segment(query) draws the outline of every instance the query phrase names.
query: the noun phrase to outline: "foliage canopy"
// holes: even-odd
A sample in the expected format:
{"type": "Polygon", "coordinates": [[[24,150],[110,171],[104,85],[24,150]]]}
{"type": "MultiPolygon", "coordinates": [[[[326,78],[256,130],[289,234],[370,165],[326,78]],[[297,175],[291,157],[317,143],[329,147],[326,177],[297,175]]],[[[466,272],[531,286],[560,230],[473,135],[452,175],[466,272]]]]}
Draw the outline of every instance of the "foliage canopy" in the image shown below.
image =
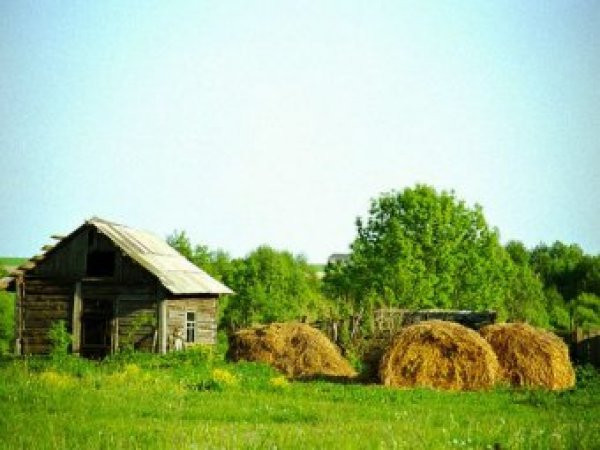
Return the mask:
{"type": "Polygon", "coordinates": [[[522,268],[513,262],[508,253],[499,243],[498,232],[488,226],[480,206],[469,207],[452,192],[438,192],[430,186],[418,185],[400,192],[394,191],[383,194],[372,201],[368,217],[356,219],[357,235],[351,246],[352,251],[348,262],[327,266],[325,280],[327,292],[351,301],[356,309],[367,309],[374,303],[380,302],[388,306],[415,308],[497,309],[503,317],[530,320],[537,323],[545,321],[545,317],[538,317],[537,304],[542,298],[541,284],[526,268],[522,268]]]}

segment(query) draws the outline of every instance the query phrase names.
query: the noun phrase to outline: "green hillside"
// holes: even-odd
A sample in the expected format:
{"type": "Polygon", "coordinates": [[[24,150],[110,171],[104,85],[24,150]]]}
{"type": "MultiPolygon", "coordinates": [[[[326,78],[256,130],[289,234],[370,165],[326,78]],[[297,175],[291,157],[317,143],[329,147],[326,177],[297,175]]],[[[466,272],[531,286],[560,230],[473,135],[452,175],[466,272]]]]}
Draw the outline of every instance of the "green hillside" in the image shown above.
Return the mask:
{"type": "Polygon", "coordinates": [[[27,261],[27,258],[17,257],[0,257],[0,266],[2,266],[8,268],[13,268],[18,266],[27,261]]]}

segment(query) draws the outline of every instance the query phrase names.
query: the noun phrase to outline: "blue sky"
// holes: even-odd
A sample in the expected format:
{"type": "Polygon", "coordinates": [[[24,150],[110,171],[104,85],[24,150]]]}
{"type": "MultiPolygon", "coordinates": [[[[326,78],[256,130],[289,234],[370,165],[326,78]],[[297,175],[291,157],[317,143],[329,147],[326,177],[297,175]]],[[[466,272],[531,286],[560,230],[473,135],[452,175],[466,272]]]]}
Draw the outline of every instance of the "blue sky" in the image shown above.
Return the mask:
{"type": "Polygon", "coordinates": [[[56,232],[68,232],[93,214],[165,235],[177,228],[187,230],[193,241],[224,249],[239,257],[263,243],[301,253],[318,263],[333,252],[346,250],[355,233],[354,217],[366,214],[370,199],[382,192],[426,182],[440,189],[454,189],[458,197],[482,205],[489,223],[499,228],[503,242],[515,238],[529,245],[557,240],[580,243],[587,252],[600,253],[600,50],[600,3],[583,1],[413,2],[390,1],[340,2],[51,2],[4,1],[0,5],[0,232],[0,255],[32,255],[56,232]]]}

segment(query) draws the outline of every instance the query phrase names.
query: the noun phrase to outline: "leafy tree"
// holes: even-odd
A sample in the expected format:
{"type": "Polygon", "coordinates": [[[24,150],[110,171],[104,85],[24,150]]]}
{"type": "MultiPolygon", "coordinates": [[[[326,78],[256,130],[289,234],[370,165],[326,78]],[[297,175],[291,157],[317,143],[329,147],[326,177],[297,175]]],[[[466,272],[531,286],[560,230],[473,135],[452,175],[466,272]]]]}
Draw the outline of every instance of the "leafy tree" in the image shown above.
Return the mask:
{"type": "Polygon", "coordinates": [[[506,310],[508,314],[509,319],[515,321],[528,321],[539,326],[548,326],[550,321],[544,288],[539,276],[532,270],[529,263],[530,259],[530,254],[524,244],[518,241],[509,241],[505,248],[512,261],[512,265],[509,265],[507,273],[509,282],[508,285],[507,296],[504,301],[506,310]]]}
{"type": "Polygon", "coordinates": [[[194,252],[190,240],[185,231],[174,230],[172,234],[167,237],[166,242],[190,261],[193,261],[194,257],[194,252]]]}
{"type": "Polygon", "coordinates": [[[592,256],[588,255],[584,255],[579,262],[575,270],[574,276],[578,294],[585,292],[592,293],[600,297],[600,255],[592,256]]]}
{"type": "Polygon", "coordinates": [[[265,245],[255,250],[242,260],[234,260],[232,269],[224,280],[236,293],[235,297],[230,299],[223,314],[223,321],[230,327],[235,328],[252,324],[299,319],[305,316],[316,317],[325,306],[319,287],[319,281],[314,271],[302,256],[295,256],[286,251],[277,251],[265,245]]]}
{"type": "Polygon", "coordinates": [[[514,263],[520,266],[525,266],[529,265],[530,259],[530,254],[528,250],[522,242],[513,240],[506,244],[505,248],[510,256],[514,263]]]}
{"type": "Polygon", "coordinates": [[[554,286],[568,303],[578,295],[581,276],[577,269],[585,255],[581,248],[575,244],[567,245],[558,241],[549,247],[544,244],[541,244],[533,249],[530,257],[531,265],[534,271],[540,275],[546,287],[554,286]]]}
{"type": "Polygon", "coordinates": [[[367,219],[357,218],[357,236],[351,246],[352,252],[347,263],[327,268],[324,281],[327,292],[336,294],[338,299],[366,308],[365,301],[376,295],[385,305],[413,308],[447,308],[472,309],[495,308],[503,316],[542,322],[547,321],[547,317],[539,317],[538,306],[544,302],[540,283],[527,267],[515,264],[508,253],[499,243],[497,231],[487,225],[480,206],[470,207],[456,198],[453,192],[437,192],[430,186],[418,185],[415,187],[383,194],[372,202],[367,219]]]}
{"type": "Polygon", "coordinates": [[[530,264],[533,270],[540,276],[544,283],[550,322],[555,328],[570,329],[580,326],[590,327],[595,326],[595,307],[594,298],[600,297],[600,255],[593,256],[585,254],[581,248],[575,244],[568,245],[557,241],[550,246],[541,243],[530,252],[530,264]]]}
{"type": "Polygon", "coordinates": [[[552,328],[562,330],[571,330],[571,313],[567,304],[562,296],[558,291],[555,286],[551,286],[545,289],[544,294],[546,299],[547,309],[549,317],[549,323],[552,328]]]}
{"type": "Polygon", "coordinates": [[[596,328],[600,328],[600,297],[590,293],[580,293],[572,303],[572,321],[573,327],[580,327],[586,330],[596,328]]]}
{"type": "Polygon", "coordinates": [[[222,297],[219,303],[219,320],[221,324],[233,329],[259,322],[268,322],[300,319],[305,316],[313,318],[322,315],[327,308],[327,304],[320,290],[320,282],[314,270],[302,256],[295,256],[288,252],[275,250],[267,246],[260,247],[244,258],[233,259],[225,252],[221,250],[211,251],[207,246],[199,245],[193,246],[185,231],[174,231],[167,239],[168,243],[199,267],[234,290],[236,295],[222,297]]]}
{"type": "Polygon", "coordinates": [[[174,230],[166,239],[167,243],[180,253],[190,261],[210,275],[222,281],[231,274],[231,259],[229,255],[222,250],[210,251],[208,246],[202,245],[193,246],[185,231],[174,230]]]}

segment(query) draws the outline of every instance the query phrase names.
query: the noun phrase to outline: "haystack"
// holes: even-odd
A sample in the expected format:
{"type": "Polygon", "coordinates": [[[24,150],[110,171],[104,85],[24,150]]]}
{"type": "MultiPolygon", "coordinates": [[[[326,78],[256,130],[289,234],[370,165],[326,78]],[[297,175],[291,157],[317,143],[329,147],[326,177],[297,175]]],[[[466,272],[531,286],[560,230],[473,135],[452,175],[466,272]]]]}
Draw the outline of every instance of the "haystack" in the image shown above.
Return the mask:
{"type": "Polygon", "coordinates": [[[490,343],[496,354],[501,368],[500,374],[503,379],[515,386],[540,387],[556,390],[572,387],[575,383],[575,376],[573,368],[569,359],[568,348],[562,340],[552,333],[523,323],[509,323],[486,326],[479,331],[483,337],[490,343]]]}
{"type": "Polygon", "coordinates": [[[427,387],[454,390],[471,390],[489,388],[496,382],[499,366],[495,355],[489,344],[476,332],[456,323],[436,320],[432,320],[406,327],[399,332],[384,355],[379,368],[379,375],[383,385],[399,387],[427,387]]]}
{"type": "Polygon", "coordinates": [[[235,333],[230,340],[230,357],[236,361],[241,359],[251,361],[258,361],[267,363],[292,378],[308,378],[317,376],[338,377],[354,377],[356,373],[348,362],[341,355],[337,347],[320,331],[302,323],[274,323],[269,325],[265,325],[241,330],[235,333]]]}

